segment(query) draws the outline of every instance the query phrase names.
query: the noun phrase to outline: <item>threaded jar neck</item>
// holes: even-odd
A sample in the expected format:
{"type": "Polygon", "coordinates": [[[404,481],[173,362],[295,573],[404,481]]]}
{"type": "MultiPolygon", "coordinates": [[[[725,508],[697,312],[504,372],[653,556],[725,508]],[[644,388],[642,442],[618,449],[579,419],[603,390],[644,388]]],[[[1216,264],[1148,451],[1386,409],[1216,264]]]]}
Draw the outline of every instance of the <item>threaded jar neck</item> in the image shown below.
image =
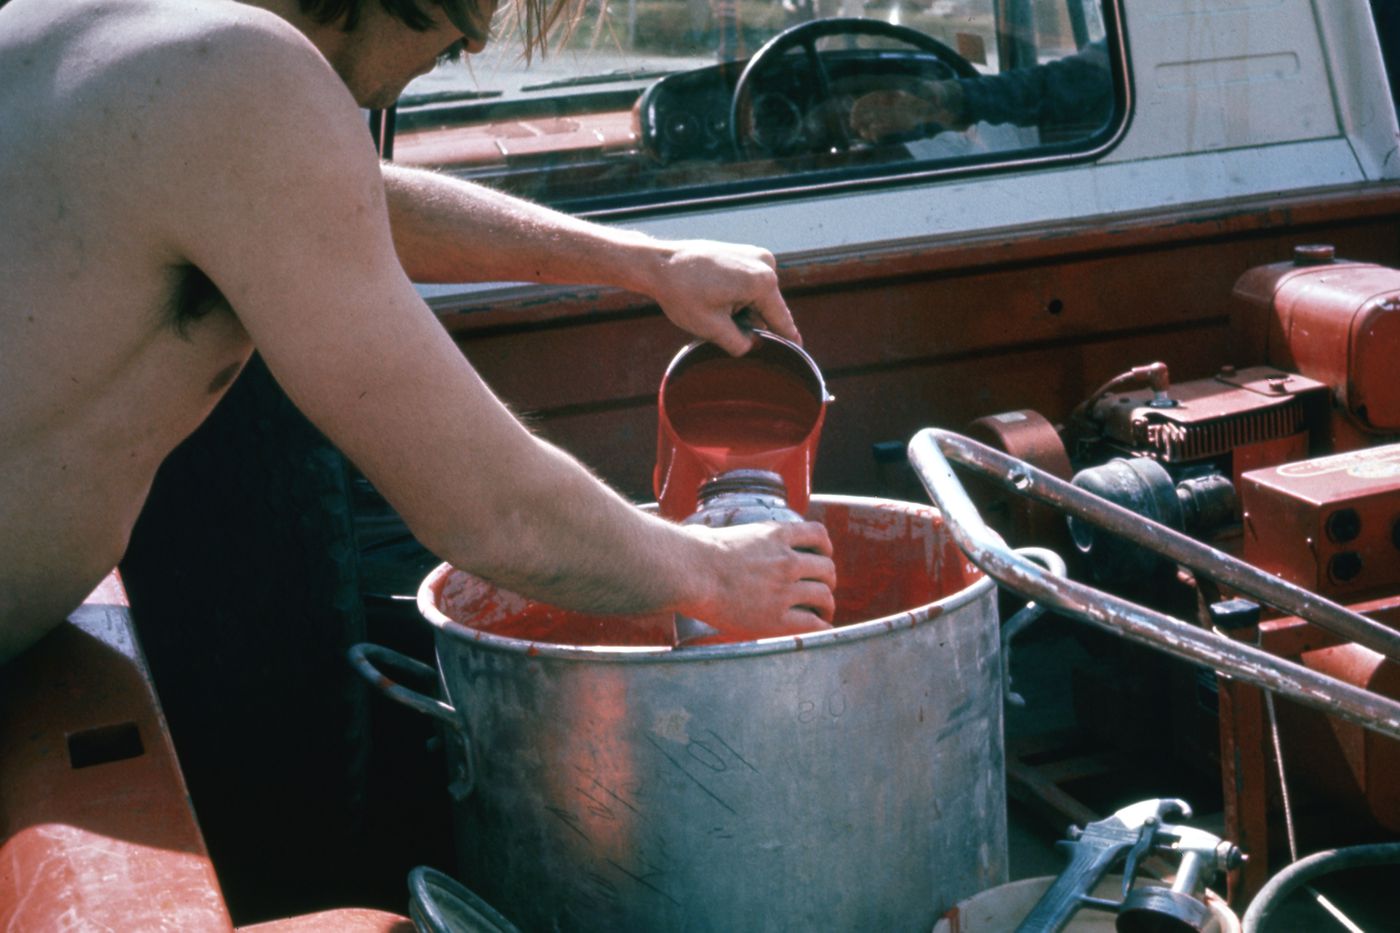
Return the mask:
{"type": "Polygon", "coordinates": [[[781,476],[774,472],[755,469],[741,469],[726,472],[710,479],[702,486],[697,495],[698,502],[702,508],[708,503],[722,495],[737,494],[761,495],[774,497],[786,503],[786,488],[781,476]]]}

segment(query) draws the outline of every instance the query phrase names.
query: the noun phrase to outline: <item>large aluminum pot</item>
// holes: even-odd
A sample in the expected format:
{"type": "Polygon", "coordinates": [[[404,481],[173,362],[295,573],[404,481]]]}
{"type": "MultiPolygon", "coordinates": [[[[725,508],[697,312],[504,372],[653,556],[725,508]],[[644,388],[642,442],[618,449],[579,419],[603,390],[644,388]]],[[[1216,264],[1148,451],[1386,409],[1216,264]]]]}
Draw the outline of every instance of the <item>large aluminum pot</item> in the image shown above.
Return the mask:
{"type": "Polygon", "coordinates": [[[438,665],[450,706],[417,695],[414,705],[450,720],[464,738],[456,816],[460,874],[472,889],[524,930],[929,930],[945,909],[1008,878],[999,640],[995,587],[953,545],[936,510],[926,505],[818,495],[808,513],[831,531],[838,562],[838,627],[810,635],[680,649],[545,644],[494,635],[488,630],[522,609],[523,600],[444,564],[427,577],[418,596],[421,612],[435,626],[438,665]]]}

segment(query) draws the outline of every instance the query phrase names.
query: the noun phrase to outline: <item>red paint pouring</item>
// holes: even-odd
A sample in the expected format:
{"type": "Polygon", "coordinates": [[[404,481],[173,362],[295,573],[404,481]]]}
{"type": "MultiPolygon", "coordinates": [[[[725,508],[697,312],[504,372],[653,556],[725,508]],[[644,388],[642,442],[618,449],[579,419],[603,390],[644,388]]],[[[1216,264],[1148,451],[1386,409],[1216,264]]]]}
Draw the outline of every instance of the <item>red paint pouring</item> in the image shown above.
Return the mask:
{"type": "Polygon", "coordinates": [[[782,476],[789,507],[804,513],[810,496],[811,472],[828,398],[820,372],[809,356],[793,343],[760,331],[758,346],[744,357],[734,359],[712,344],[689,344],[673,359],[661,383],[658,405],[658,451],[653,483],[662,516],[679,522],[697,510],[697,491],[706,480],[735,469],[763,469],[782,476]]]}

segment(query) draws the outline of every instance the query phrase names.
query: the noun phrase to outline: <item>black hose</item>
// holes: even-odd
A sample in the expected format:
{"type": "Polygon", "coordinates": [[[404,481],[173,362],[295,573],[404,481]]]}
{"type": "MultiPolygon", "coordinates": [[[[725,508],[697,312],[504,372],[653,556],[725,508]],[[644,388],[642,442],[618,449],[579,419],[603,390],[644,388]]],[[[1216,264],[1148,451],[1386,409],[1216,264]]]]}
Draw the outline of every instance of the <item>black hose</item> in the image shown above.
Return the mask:
{"type": "Polygon", "coordinates": [[[1299,887],[1322,875],[1350,869],[1400,863],[1400,843],[1379,844],[1355,846],[1318,852],[1301,859],[1284,868],[1265,884],[1251,902],[1242,920],[1241,933],[1259,933],[1275,908],[1299,887]]]}

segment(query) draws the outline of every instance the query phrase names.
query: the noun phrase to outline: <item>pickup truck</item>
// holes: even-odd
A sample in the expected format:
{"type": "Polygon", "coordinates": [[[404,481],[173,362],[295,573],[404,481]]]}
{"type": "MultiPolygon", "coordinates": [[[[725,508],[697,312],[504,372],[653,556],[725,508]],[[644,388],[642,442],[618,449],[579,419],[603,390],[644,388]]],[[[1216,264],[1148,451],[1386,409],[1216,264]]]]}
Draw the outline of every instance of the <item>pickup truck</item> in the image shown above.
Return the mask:
{"type": "MultiPolygon", "coordinates": [[[[367,115],[383,158],[452,173],[582,215],[662,235],[760,243],[777,255],[783,290],[833,396],[812,478],[815,492],[928,501],[904,449],[927,426],[968,434],[1065,478],[1121,460],[1155,461],[1173,488],[1209,473],[1228,482],[1231,497],[1198,539],[1385,622],[1400,605],[1400,480],[1349,503],[1359,522],[1385,524],[1381,551],[1334,547],[1308,524],[1262,518],[1326,508],[1267,471],[1369,452],[1374,467],[1400,437],[1400,408],[1386,364],[1400,348],[1400,144],[1395,108],[1400,19],[1383,0],[590,0],[561,46],[527,64],[511,41],[418,79],[392,110],[367,115]],[[1286,429],[1258,435],[1269,392],[1300,401],[1286,429]],[[1343,323],[1311,309],[1327,289],[1355,302],[1343,323]],[[1174,432],[1215,445],[1192,455],[1157,443],[1174,432]]],[[[0,672],[0,924],[9,929],[406,929],[404,874],[418,864],[453,870],[451,753],[431,723],[381,698],[351,669],[345,651],[369,639],[431,663],[434,645],[412,596],[434,564],[369,485],[297,412],[255,362],[214,415],[164,466],[119,572],[66,626],[0,672]]],[[[1289,860],[1286,837],[1308,850],[1397,837],[1396,741],[1281,702],[1278,720],[1294,790],[1286,824],[1262,694],[1211,670],[1055,617],[1014,647],[1014,685],[1043,682],[1028,711],[1007,709],[1007,781],[1014,810],[1046,838],[1144,796],[1187,796],[1252,857],[1221,889],[1238,910],[1289,860]]],[[[640,504],[654,499],[658,381],[684,339],[645,299],[615,290],[495,284],[420,289],[474,366],[515,411],[640,504]]],[[[1114,544],[1068,536],[1064,519],[993,488],[968,487],[1006,541],[1063,549],[1075,574],[1323,670],[1347,647],[1290,614],[1238,603],[1179,568],[1114,576],[1114,544]]],[[[1362,687],[1396,696],[1395,661],[1349,659],[1362,687]]],[[[1358,911],[1390,897],[1394,887],[1367,889],[1358,911]]],[[[1343,544],[1361,534],[1328,525],[1343,544]]]]}

